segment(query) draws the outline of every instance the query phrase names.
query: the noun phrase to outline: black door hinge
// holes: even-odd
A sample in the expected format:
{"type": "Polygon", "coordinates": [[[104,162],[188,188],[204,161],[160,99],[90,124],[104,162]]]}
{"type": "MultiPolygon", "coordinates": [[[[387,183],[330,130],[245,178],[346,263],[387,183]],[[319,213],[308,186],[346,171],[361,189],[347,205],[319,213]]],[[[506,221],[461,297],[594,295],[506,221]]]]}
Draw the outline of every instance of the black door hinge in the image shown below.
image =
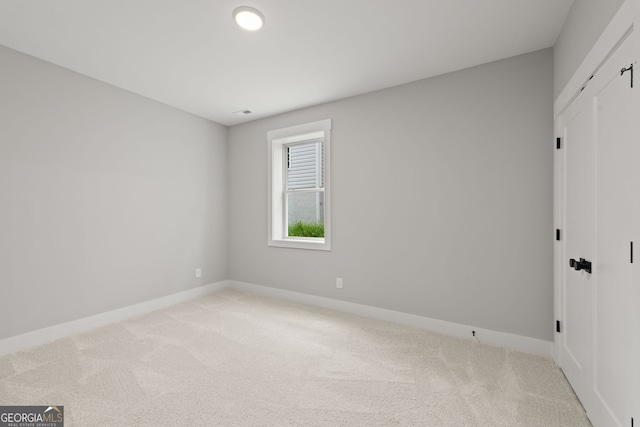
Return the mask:
{"type": "Polygon", "coordinates": [[[631,77],[631,81],[630,87],[633,88],[634,72],[634,67],[633,63],[627,68],[625,68],[621,69],[621,75],[625,75],[623,74],[627,71],[630,71],[631,77]]]}
{"type": "Polygon", "coordinates": [[[630,263],[633,263],[633,242],[630,242],[630,263]]]}
{"type": "Polygon", "coordinates": [[[632,416],[631,421],[631,427],[634,427],[634,419],[632,416]]]}
{"type": "Polygon", "coordinates": [[[556,139],[556,149],[560,149],[561,147],[561,138],[559,137],[557,138],[556,139]]]}
{"type": "Polygon", "coordinates": [[[560,241],[561,239],[561,233],[560,229],[556,229],[556,241],[560,241]]]}
{"type": "Polygon", "coordinates": [[[556,320],[556,332],[559,333],[561,332],[561,325],[559,320],[556,320]]]}

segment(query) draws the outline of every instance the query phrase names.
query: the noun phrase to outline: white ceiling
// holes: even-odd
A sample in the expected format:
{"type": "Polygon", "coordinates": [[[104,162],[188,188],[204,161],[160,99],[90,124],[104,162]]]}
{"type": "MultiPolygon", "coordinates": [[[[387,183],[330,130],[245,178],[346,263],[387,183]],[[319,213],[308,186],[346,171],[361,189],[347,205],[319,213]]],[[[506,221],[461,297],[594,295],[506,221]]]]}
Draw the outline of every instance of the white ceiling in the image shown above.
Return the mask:
{"type": "Polygon", "coordinates": [[[553,46],[574,0],[0,0],[0,44],[42,59],[225,125],[230,125],[397,85],[553,46]],[[233,10],[242,4],[260,9],[266,17],[266,25],[258,33],[249,33],[237,27],[231,16],[233,10]],[[246,116],[231,114],[246,107],[254,113],[246,116]]]}

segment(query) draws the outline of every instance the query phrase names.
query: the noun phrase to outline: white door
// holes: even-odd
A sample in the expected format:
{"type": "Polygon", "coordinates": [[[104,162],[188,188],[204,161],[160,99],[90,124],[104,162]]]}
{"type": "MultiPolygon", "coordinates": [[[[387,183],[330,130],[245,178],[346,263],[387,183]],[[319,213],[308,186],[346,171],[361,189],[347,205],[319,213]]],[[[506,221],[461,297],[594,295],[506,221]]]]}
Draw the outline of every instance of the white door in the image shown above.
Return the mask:
{"type": "Polygon", "coordinates": [[[563,272],[561,297],[563,315],[560,339],[560,365],[579,398],[585,407],[591,396],[590,391],[592,364],[592,321],[593,275],[584,270],[577,271],[569,266],[569,259],[579,260],[583,258],[589,261],[593,260],[593,237],[594,221],[593,217],[594,193],[592,124],[592,111],[588,102],[584,102],[584,92],[560,117],[560,124],[562,132],[562,156],[564,157],[563,178],[564,211],[565,215],[563,232],[564,248],[562,259],[563,272]]]}
{"type": "Polygon", "coordinates": [[[633,37],[628,37],[615,51],[569,108],[559,117],[564,140],[564,183],[563,187],[565,236],[563,259],[562,311],[564,328],[560,341],[560,365],[584,406],[595,427],[630,426],[634,411],[634,371],[639,361],[633,358],[639,338],[634,318],[639,307],[634,303],[635,289],[631,248],[637,220],[637,202],[640,192],[635,182],[636,147],[639,143],[635,131],[639,117],[634,117],[634,90],[631,86],[634,60],[633,37]],[[592,262],[590,274],[586,263],[579,262],[582,258],[592,262]]]}
{"type": "Polygon", "coordinates": [[[638,198],[639,191],[634,182],[634,145],[639,144],[634,131],[633,104],[634,90],[631,86],[634,69],[623,70],[631,67],[634,60],[633,38],[629,37],[617,50],[592,80],[593,93],[592,98],[594,121],[595,175],[596,188],[595,221],[595,292],[593,296],[594,335],[593,350],[593,388],[595,400],[591,418],[596,426],[631,426],[632,360],[634,341],[638,339],[634,331],[633,283],[632,278],[631,245],[633,240],[634,200],[638,198]]]}

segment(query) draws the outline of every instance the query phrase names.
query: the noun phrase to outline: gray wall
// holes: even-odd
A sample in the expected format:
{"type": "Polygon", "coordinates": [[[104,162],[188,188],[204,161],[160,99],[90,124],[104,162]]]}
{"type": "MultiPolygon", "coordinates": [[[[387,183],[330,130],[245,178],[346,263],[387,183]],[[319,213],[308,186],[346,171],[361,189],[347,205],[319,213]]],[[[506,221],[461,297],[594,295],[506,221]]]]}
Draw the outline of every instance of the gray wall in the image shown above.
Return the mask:
{"type": "Polygon", "coordinates": [[[167,295],[227,278],[227,128],[0,46],[0,339],[48,326],[167,295]],[[194,279],[195,267],[203,268],[203,278],[194,279]]]}
{"type": "Polygon", "coordinates": [[[576,0],[566,20],[561,33],[554,47],[554,99],[559,95],[615,14],[625,0],[576,0]]]}
{"type": "Polygon", "coordinates": [[[552,162],[553,82],[552,49],[548,49],[429,79],[229,128],[229,197],[230,207],[229,274],[231,279],[369,305],[546,340],[552,340],[552,162]],[[332,118],[332,252],[267,247],[267,131],[328,118],[332,118]],[[335,277],[344,277],[344,289],[335,288],[335,277]]]}

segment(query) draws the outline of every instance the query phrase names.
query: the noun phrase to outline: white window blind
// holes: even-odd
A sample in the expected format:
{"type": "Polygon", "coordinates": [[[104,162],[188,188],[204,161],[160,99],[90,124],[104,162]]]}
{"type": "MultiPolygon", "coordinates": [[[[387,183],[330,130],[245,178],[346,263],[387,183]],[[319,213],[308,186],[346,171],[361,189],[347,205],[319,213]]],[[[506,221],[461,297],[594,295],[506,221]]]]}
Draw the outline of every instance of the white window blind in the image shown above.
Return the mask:
{"type": "Polygon", "coordinates": [[[324,186],[323,179],[322,140],[291,145],[287,147],[288,162],[287,181],[287,190],[321,188],[324,186]]]}

